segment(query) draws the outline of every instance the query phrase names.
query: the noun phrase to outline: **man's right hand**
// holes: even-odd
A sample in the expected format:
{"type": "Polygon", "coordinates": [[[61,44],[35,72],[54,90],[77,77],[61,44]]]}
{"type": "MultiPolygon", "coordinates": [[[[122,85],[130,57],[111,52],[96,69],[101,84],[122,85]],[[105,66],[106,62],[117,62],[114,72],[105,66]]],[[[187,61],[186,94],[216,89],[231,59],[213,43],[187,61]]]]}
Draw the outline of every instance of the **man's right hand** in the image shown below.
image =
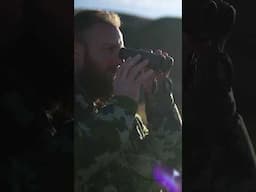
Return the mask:
{"type": "Polygon", "coordinates": [[[146,71],[146,65],[147,67],[149,61],[148,60],[144,60],[140,61],[142,56],[138,55],[132,58],[130,57],[123,63],[121,65],[118,69],[114,78],[113,83],[113,92],[115,96],[127,96],[132,99],[136,102],[138,102],[140,97],[140,89],[143,83],[148,80],[151,79],[154,74],[154,71],[150,69],[146,71]]]}

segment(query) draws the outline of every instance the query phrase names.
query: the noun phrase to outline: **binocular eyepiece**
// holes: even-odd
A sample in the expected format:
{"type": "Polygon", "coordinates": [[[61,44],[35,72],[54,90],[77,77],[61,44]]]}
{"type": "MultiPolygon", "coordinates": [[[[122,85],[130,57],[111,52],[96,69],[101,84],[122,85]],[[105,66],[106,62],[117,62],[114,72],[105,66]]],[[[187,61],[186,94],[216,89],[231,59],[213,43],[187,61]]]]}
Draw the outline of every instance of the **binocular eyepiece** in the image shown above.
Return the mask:
{"type": "Polygon", "coordinates": [[[142,60],[144,59],[148,59],[149,61],[148,67],[155,71],[160,72],[166,72],[170,70],[174,63],[174,59],[171,57],[170,56],[164,57],[160,55],[155,54],[148,51],[139,49],[135,49],[121,48],[119,54],[120,59],[126,59],[129,57],[133,57],[139,54],[142,56],[142,60]]]}

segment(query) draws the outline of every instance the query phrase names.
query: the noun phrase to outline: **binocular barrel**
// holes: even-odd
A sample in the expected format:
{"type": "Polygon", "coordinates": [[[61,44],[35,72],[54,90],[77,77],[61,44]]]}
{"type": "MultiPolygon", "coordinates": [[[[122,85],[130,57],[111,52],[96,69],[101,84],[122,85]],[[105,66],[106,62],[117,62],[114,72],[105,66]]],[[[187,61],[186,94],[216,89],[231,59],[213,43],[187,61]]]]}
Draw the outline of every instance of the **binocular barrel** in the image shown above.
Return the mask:
{"type": "Polygon", "coordinates": [[[149,61],[148,67],[158,72],[166,72],[170,70],[174,63],[174,59],[171,57],[170,56],[164,57],[160,55],[143,50],[139,49],[135,49],[121,48],[119,54],[120,59],[126,59],[129,57],[133,57],[139,54],[142,56],[142,60],[144,59],[148,59],[149,61]]]}

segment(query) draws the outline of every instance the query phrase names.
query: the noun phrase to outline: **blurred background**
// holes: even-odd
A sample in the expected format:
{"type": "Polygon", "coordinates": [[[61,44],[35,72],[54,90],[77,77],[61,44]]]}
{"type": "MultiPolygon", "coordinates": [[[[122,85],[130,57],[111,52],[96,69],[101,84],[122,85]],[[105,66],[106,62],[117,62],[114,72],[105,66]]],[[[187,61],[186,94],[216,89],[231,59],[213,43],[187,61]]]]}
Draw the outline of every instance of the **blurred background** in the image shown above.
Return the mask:
{"type": "Polygon", "coordinates": [[[139,0],[141,1],[133,0],[75,0],[74,3],[75,9],[75,13],[84,9],[96,9],[114,11],[120,15],[122,22],[121,29],[124,35],[125,46],[130,48],[161,49],[169,53],[175,60],[175,64],[172,73],[172,78],[174,86],[174,95],[180,111],[182,110],[181,91],[182,86],[181,81],[182,78],[181,73],[181,66],[182,34],[182,22],[181,24],[182,7],[181,0],[161,0],[157,1],[153,0],[139,0]]]}
{"type": "Polygon", "coordinates": [[[77,9],[101,9],[110,10],[122,13],[126,13],[131,15],[135,15],[150,18],[169,17],[174,17],[181,18],[182,12],[182,5],[181,0],[157,0],[159,1],[151,0],[142,0],[138,1],[134,0],[74,0],[74,8],[77,9]]]}

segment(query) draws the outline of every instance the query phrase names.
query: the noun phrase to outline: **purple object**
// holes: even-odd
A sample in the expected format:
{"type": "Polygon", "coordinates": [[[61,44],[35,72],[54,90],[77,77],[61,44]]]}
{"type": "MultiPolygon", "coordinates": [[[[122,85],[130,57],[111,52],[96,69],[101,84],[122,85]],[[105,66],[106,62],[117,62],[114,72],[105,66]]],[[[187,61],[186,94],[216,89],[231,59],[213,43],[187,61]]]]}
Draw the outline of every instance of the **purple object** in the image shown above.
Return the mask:
{"type": "Polygon", "coordinates": [[[159,165],[156,165],[153,169],[153,176],[155,181],[168,192],[181,192],[181,178],[179,172],[174,169],[171,170],[167,168],[165,168],[159,165]]]}

